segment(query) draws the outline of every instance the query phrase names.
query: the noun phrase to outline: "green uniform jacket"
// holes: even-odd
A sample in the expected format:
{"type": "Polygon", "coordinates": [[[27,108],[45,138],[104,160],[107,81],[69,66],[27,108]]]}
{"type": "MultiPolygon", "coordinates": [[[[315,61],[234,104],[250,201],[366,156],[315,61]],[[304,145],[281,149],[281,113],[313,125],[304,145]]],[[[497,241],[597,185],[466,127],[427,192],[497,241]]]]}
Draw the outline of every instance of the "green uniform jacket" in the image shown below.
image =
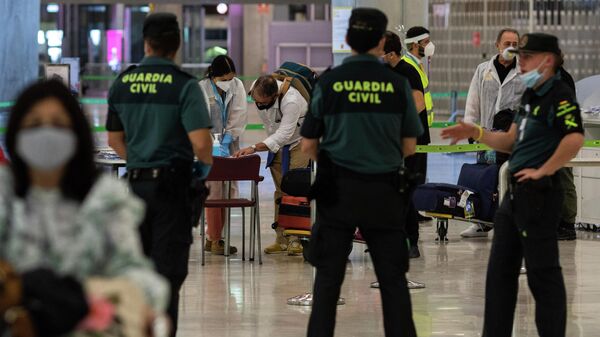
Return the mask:
{"type": "Polygon", "coordinates": [[[188,137],[189,132],[203,128],[211,128],[207,105],[196,78],[184,72],[168,59],[149,57],[142,60],[139,66],[130,68],[121,74],[110,89],[108,101],[109,107],[107,126],[107,131],[124,131],[127,145],[127,168],[152,168],[172,165],[174,160],[192,161],[194,157],[192,146],[188,137]]]}
{"type": "Polygon", "coordinates": [[[356,55],[346,59],[342,65],[321,76],[314,90],[310,108],[301,131],[302,137],[314,139],[322,137],[320,151],[326,151],[331,160],[336,164],[359,173],[370,174],[388,173],[396,171],[403,165],[402,138],[416,138],[424,132],[418,116],[407,79],[384,66],[372,55],[356,55]]]}
{"type": "Polygon", "coordinates": [[[565,135],[572,133],[583,133],[583,125],[580,110],[573,91],[567,84],[560,80],[560,74],[547,81],[537,90],[531,89],[526,90],[521,101],[521,106],[514,120],[518,127],[517,136],[509,162],[509,170],[514,173],[526,168],[539,168],[553,155],[565,135]]]}

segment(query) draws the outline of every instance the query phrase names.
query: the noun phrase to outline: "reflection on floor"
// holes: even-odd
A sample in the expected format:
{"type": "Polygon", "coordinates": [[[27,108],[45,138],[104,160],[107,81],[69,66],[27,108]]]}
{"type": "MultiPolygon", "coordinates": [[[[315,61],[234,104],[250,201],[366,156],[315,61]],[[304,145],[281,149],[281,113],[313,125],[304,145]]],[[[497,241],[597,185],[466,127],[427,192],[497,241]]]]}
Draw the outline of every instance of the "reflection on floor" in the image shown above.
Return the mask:
{"type": "MultiPolygon", "coordinates": [[[[199,240],[193,247],[190,274],[183,289],[180,319],[180,337],[205,336],[304,336],[309,313],[309,308],[287,306],[286,299],[311,289],[312,269],[301,257],[265,256],[263,265],[242,261],[239,255],[226,259],[220,256],[208,256],[206,267],[199,264],[199,240]]],[[[411,261],[410,279],[426,283],[427,289],[412,291],[414,317],[420,336],[479,336],[481,331],[484,296],[485,274],[491,239],[460,239],[458,233],[468,225],[451,221],[448,245],[441,245],[434,243],[434,227],[430,222],[421,227],[421,258],[411,261]]],[[[578,241],[561,243],[561,260],[568,290],[569,311],[567,336],[594,336],[600,329],[596,313],[600,306],[600,286],[597,281],[600,274],[598,242],[598,235],[580,232],[578,241]]],[[[346,278],[342,292],[347,304],[339,307],[336,336],[383,336],[379,291],[368,287],[375,278],[373,267],[363,245],[355,244],[347,266],[346,278]]],[[[537,336],[534,319],[534,301],[527,287],[527,280],[524,274],[520,281],[520,293],[516,310],[515,337],[537,336]]],[[[231,241],[240,248],[240,227],[234,226],[233,233],[239,234],[231,241]]],[[[274,236],[263,223],[264,239],[267,243],[274,236]]]]}
{"type": "MultiPolygon", "coordinates": [[[[304,336],[310,308],[288,306],[285,299],[311,290],[312,269],[301,257],[275,256],[264,256],[264,264],[241,262],[241,254],[226,258],[208,254],[206,267],[200,266],[200,237],[196,231],[189,267],[190,273],[182,292],[179,337],[213,336],[222,337],[304,336]]],[[[444,245],[435,244],[434,223],[424,223],[421,228],[421,258],[411,261],[410,279],[426,283],[427,289],[412,291],[414,317],[420,337],[439,336],[480,337],[482,323],[485,277],[491,238],[462,240],[458,234],[469,224],[451,221],[449,229],[449,243],[444,245]]],[[[568,291],[568,320],[567,337],[596,336],[600,330],[598,315],[600,308],[600,236],[594,233],[578,232],[578,241],[560,243],[562,264],[568,291]]],[[[347,304],[338,308],[336,336],[383,336],[379,291],[368,287],[375,277],[369,256],[364,252],[365,246],[356,244],[348,262],[346,278],[342,292],[347,304]]],[[[429,158],[428,181],[455,183],[461,166],[464,162],[474,162],[474,154],[460,155],[432,154],[429,158]]],[[[527,276],[522,274],[513,337],[537,337],[535,326],[535,304],[527,286],[527,276]]],[[[270,244],[275,236],[270,228],[273,210],[273,187],[268,171],[263,171],[267,179],[260,185],[263,247],[270,244]]],[[[232,243],[241,249],[240,211],[234,211],[232,225],[232,243]]],[[[91,119],[95,125],[104,125],[106,106],[91,106],[91,119]]],[[[251,131],[244,135],[242,142],[247,145],[263,140],[262,131],[251,131]]],[[[95,135],[99,145],[106,145],[106,135],[100,133],[95,135]]],[[[433,130],[433,143],[440,144],[439,130],[433,130]]],[[[250,112],[250,123],[258,123],[257,114],[250,112]]],[[[242,186],[242,194],[249,188],[242,186]]]]}
{"type": "MultiPolygon", "coordinates": [[[[310,308],[288,306],[285,299],[311,290],[312,269],[301,257],[265,256],[263,265],[242,261],[239,254],[228,259],[220,256],[208,256],[206,267],[200,266],[199,238],[196,233],[196,243],[193,247],[190,274],[183,289],[180,320],[180,337],[205,336],[251,337],[258,336],[304,336],[310,308]]],[[[410,279],[426,283],[426,289],[412,291],[413,310],[419,336],[458,336],[475,337],[481,334],[484,299],[485,272],[492,238],[462,240],[458,234],[469,224],[451,221],[449,231],[449,244],[441,245],[435,243],[435,223],[424,223],[421,228],[421,258],[411,261],[410,279]]],[[[596,317],[596,311],[600,309],[600,284],[596,281],[600,275],[600,266],[596,263],[600,259],[599,236],[595,234],[579,232],[578,241],[561,243],[561,258],[568,291],[569,314],[567,336],[594,336],[600,329],[600,322],[596,317]]],[[[384,336],[379,291],[368,287],[375,277],[369,255],[364,252],[365,247],[356,243],[349,259],[342,295],[348,304],[338,307],[336,336],[384,336]]],[[[432,154],[429,159],[428,181],[456,183],[461,164],[474,161],[474,155],[454,155],[432,154]]],[[[535,304],[527,286],[527,277],[523,274],[520,281],[520,293],[516,310],[514,337],[538,336],[535,326],[535,304]]],[[[261,187],[261,211],[263,243],[270,244],[274,237],[269,221],[272,216],[272,184],[265,170],[267,178],[261,187]]],[[[241,246],[240,213],[234,212],[232,245],[241,246]]],[[[243,143],[249,144],[260,140],[260,133],[247,132],[243,143]]],[[[437,136],[435,142],[442,143],[437,136]]]]}

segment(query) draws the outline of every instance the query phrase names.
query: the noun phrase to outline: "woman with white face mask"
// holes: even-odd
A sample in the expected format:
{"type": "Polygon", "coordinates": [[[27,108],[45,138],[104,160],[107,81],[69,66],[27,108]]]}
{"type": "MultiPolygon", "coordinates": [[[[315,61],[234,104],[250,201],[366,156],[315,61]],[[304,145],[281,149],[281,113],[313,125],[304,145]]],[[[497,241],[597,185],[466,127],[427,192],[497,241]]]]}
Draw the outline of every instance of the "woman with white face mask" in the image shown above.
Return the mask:
{"type": "Polygon", "coordinates": [[[94,162],[93,141],[89,125],[78,102],[64,85],[57,81],[47,81],[34,84],[23,92],[17,99],[9,117],[6,135],[6,147],[10,162],[6,165],[0,165],[0,259],[12,265],[19,274],[44,270],[49,270],[59,275],[72,277],[82,283],[93,277],[124,277],[144,292],[150,310],[156,314],[164,312],[168,300],[169,290],[165,280],[155,272],[149,260],[143,255],[137,229],[144,216],[144,205],[138,198],[130,194],[125,184],[109,176],[99,173],[94,162]]]}
{"type": "MultiPolygon", "coordinates": [[[[213,127],[211,131],[214,137],[218,137],[220,145],[220,156],[228,157],[240,149],[239,140],[247,125],[247,108],[246,91],[241,80],[236,77],[236,70],[233,60],[224,54],[215,58],[208,69],[206,77],[199,83],[207,102],[213,127]]],[[[205,249],[216,255],[223,255],[225,251],[224,243],[222,239],[222,232],[224,224],[224,209],[212,209],[206,209],[207,235],[205,249]]],[[[209,182],[210,192],[208,199],[221,199],[225,197],[221,182],[209,182]]],[[[229,254],[237,253],[237,247],[229,247],[229,254]]],[[[233,195],[238,186],[232,183],[233,195]]]]}

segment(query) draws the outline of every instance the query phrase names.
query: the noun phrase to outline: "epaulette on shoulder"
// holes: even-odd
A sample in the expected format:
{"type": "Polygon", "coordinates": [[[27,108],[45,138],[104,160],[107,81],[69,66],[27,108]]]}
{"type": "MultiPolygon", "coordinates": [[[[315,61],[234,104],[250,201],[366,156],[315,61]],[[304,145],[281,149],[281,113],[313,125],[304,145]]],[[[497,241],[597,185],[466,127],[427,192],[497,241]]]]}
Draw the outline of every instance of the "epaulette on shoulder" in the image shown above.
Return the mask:
{"type": "Polygon", "coordinates": [[[137,68],[139,66],[135,64],[133,64],[129,66],[123,73],[128,72],[137,68]]]}

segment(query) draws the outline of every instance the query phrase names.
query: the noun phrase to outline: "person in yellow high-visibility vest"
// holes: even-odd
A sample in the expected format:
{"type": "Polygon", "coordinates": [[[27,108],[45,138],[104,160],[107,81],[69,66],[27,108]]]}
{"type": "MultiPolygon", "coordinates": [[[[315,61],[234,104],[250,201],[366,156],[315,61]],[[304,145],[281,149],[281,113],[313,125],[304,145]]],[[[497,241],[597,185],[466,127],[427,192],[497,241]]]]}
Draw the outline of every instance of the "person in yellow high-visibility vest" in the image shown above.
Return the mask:
{"type": "Polygon", "coordinates": [[[402,59],[414,68],[419,73],[423,88],[423,102],[416,102],[418,110],[420,105],[425,108],[426,112],[428,126],[432,125],[434,119],[433,102],[429,87],[429,80],[422,61],[434,56],[435,46],[430,40],[430,32],[424,27],[417,26],[409,29],[406,34],[405,44],[407,48],[407,52],[402,59]]]}
{"type": "MultiPolygon", "coordinates": [[[[393,49],[393,43],[388,44],[389,48],[386,52],[384,59],[393,66],[396,71],[407,77],[412,89],[412,94],[424,132],[417,140],[417,145],[427,145],[431,142],[429,128],[433,120],[433,103],[429,88],[429,81],[422,62],[434,54],[435,45],[430,41],[429,31],[423,27],[413,27],[407,30],[405,44],[407,52],[399,61],[397,60],[399,45],[393,49]]],[[[417,258],[421,255],[418,248],[419,232],[419,221],[430,219],[421,217],[412,204],[407,214],[406,230],[410,243],[410,250],[409,257],[417,258]]],[[[412,172],[419,174],[419,178],[415,182],[413,188],[426,182],[427,168],[427,153],[418,153],[406,159],[405,164],[412,172]]]]}

